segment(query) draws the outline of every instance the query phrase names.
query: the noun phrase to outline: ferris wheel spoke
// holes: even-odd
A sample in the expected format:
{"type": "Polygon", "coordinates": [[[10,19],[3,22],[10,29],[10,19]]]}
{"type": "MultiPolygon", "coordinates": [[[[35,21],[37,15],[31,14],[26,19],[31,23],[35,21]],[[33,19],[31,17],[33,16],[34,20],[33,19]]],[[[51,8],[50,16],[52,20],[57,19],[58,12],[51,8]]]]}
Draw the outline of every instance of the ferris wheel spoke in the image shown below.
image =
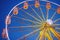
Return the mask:
{"type": "Polygon", "coordinates": [[[50,31],[50,28],[48,32],[48,33],[51,37],[53,40],[52,35],[50,31]]]}
{"type": "Polygon", "coordinates": [[[46,34],[48,39],[49,40],[53,40],[52,35],[50,31],[50,29],[48,29],[46,34]]]}
{"type": "MultiPolygon", "coordinates": [[[[30,30],[27,30],[21,29],[19,30],[9,30],[7,31],[16,32],[29,32],[30,30]]],[[[31,30],[35,30],[36,29],[32,29],[31,27],[31,30]]]]}
{"type": "Polygon", "coordinates": [[[54,24],[52,25],[59,26],[60,26],[60,24],[54,24]]]}
{"type": "Polygon", "coordinates": [[[45,28],[41,31],[40,32],[40,36],[39,40],[45,40],[45,35],[46,29],[45,28]]]}
{"type": "Polygon", "coordinates": [[[59,18],[55,20],[54,23],[60,20],[60,18],[59,18]]]}
{"type": "Polygon", "coordinates": [[[19,40],[25,38],[39,31],[41,29],[37,29],[37,30],[32,31],[34,32],[30,32],[30,33],[25,35],[20,38],[16,39],[19,40]]]}
{"type": "Polygon", "coordinates": [[[43,8],[39,8],[41,12],[43,19],[44,21],[45,19],[44,15],[42,9],[43,8]]]}
{"type": "Polygon", "coordinates": [[[17,17],[18,16],[13,16],[16,18],[21,19],[26,21],[31,22],[35,24],[40,24],[40,22],[33,21],[29,19],[17,17]]]}
{"type": "Polygon", "coordinates": [[[52,24],[53,27],[59,27],[60,25],[60,24],[52,24]]]}
{"type": "Polygon", "coordinates": [[[28,26],[17,26],[13,27],[15,26],[9,27],[7,28],[37,28],[41,26],[42,25],[30,25],[28,26]]]}
{"type": "Polygon", "coordinates": [[[51,28],[50,29],[50,30],[58,40],[60,39],[60,35],[55,29],[51,28]]]}
{"type": "Polygon", "coordinates": [[[56,13],[55,11],[51,18],[52,20],[56,14],[56,13]]]}
{"type": "MultiPolygon", "coordinates": [[[[13,32],[28,32],[32,30],[35,30],[37,28],[30,28],[30,30],[18,29],[12,30],[8,30],[10,33],[10,31],[13,32]]],[[[8,27],[8,29],[9,29],[9,28],[8,27]]],[[[29,28],[28,27],[28,29],[29,29],[29,28]]]]}
{"type": "Polygon", "coordinates": [[[49,9],[47,9],[47,13],[46,20],[48,19],[49,13],[48,15],[49,9]]]}
{"type": "MultiPolygon", "coordinates": [[[[41,17],[43,16],[39,16],[42,22],[44,19],[41,17]]],[[[38,7],[39,12],[40,14],[40,11],[38,7]]]]}
{"type": "Polygon", "coordinates": [[[60,28],[56,27],[54,28],[60,30],[60,28]]]}
{"type": "Polygon", "coordinates": [[[24,12],[28,15],[35,19],[36,20],[40,22],[40,20],[34,16],[23,10],[22,11],[24,12]]]}
{"type": "Polygon", "coordinates": [[[45,34],[48,39],[49,40],[53,40],[53,38],[46,32],[45,34]]]}
{"type": "Polygon", "coordinates": [[[39,39],[40,40],[45,40],[45,38],[44,33],[42,34],[41,35],[39,39]]]}
{"type": "Polygon", "coordinates": [[[40,35],[38,35],[36,39],[37,40],[39,40],[40,35]]]}
{"type": "Polygon", "coordinates": [[[42,19],[34,9],[30,6],[31,8],[40,19],[42,20],[42,19]]]}

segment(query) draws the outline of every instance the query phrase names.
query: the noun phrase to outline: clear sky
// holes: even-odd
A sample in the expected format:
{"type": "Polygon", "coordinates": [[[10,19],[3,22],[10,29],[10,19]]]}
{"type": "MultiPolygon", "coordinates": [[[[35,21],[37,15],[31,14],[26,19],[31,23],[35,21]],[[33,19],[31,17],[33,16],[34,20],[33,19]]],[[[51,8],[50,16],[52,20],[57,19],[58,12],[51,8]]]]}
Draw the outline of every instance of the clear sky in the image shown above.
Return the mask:
{"type": "MultiPolygon", "coordinates": [[[[0,40],[6,40],[1,37],[2,29],[5,28],[5,19],[7,15],[12,8],[13,7],[20,2],[25,1],[23,0],[0,0],[0,40]]],[[[57,1],[53,0],[49,0],[54,2],[60,4],[60,0],[55,0],[57,1]]]]}

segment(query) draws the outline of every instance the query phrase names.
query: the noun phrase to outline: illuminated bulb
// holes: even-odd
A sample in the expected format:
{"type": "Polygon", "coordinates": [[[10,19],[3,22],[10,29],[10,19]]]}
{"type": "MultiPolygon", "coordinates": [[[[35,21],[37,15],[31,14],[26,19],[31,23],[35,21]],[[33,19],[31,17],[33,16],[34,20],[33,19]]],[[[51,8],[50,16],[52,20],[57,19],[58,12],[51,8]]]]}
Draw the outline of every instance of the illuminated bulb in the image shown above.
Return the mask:
{"type": "Polygon", "coordinates": [[[51,25],[52,23],[53,25],[53,21],[51,19],[47,19],[47,21],[46,22],[51,25]]]}

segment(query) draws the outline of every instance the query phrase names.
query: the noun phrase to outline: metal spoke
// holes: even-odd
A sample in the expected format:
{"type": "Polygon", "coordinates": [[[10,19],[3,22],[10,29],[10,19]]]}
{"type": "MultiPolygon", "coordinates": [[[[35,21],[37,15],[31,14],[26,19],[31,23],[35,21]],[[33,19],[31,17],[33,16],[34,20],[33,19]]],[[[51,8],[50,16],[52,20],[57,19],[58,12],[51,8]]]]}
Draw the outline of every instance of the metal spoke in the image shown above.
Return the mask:
{"type": "Polygon", "coordinates": [[[28,26],[17,26],[7,27],[10,28],[37,28],[41,26],[42,25],[30,25],[28,26]]]}
{"type": "Polygon", "coordinates": [[[41,29],[36,29],[38,30],[33,30],[35,31],[31,32],[30,33],[25,35],[20,38],[16,39],[18,40],[22,39],[31,35],[34,33],[35,33],[41,29]]]}
{"type": "Polygon", "coordinates": [[[52,24],[52,26],[60,26],[60,24],[52,24]]]}
{"type": "Polygon", "coordinates": [[[51,18],[52,20],[56,14],[56,13],[55,11],[51,18]]]}
{"type": "Polygon", "coordinates": [[[41,8],[39,8],[41,12],[43,18],[45,21],[45,18],[43,12],[41,8]]]}
{"type": "Polygon", "coordinates": [[[60,30],[60,28],[56,27],[54,28],[60,30]]]}
{"type": "Polygon", "coordinates": [[[59,18],[55,20],[54,23],[60,20],[60,18],[59,18]]]}
{"type": "Polygon", "coordinates": [[[45,34],[48,39],[49,40],[53,40],[53,38],[46,32],[45,34]]]}
{"type": "Polygon", "coordinates": [[[20,19],[31,22],[35,24],[39,24],[40,22],[33,21],[29,19],[21,18],[16,16],[12,16],[19,19],[20,19]]]}
{"type": "Polygon", "coordinates": [[[50,30],[58,40],[60,39],[60,35],[54,28],[50,28],[50,30]]]}
{"type": "Polygon", "coordinates": [[[52,35],[50,31],[50,29],[48,29],[48,33],[51,39],[53,40],[52,35]]]}
{"type": "Polygon", "coordinates": [[[34,9],[30,6],[31,8],[40,19],[42,20],[42,19],[34,9]]]}
{"type": "Polygon", "coordinates": [[[48,15],[49,9],[47,9],[47,13],[46,20],[48,19],[49,13],[48,15]]]}
{"type": "Polygon", "coordinates": [[[35,19],[36,20],[40,22],[40,20],[34,16],[23,10],[22,11],[24,12],[28,15],[35,19]]]}
{"type": "Polygon", "coordinates": [[[45,35],[46,29],[45,28],[40,32],[40,36],[39,40],[43,40],[44,39],[45,40],[45,35]]]}
{"type": "Polygon", "coordinates": [[[40,35],[38,35],[36,39],[37,40],[39,40],[40,35]]]}
{"type": "MultiPolygon", "coordinates": [[[[42,21],[45,20],[41,17],[43,16],[39,16],[42,21]]],[[[40,14],[40,6],[38,9],[38,10],[40,14]]]]}

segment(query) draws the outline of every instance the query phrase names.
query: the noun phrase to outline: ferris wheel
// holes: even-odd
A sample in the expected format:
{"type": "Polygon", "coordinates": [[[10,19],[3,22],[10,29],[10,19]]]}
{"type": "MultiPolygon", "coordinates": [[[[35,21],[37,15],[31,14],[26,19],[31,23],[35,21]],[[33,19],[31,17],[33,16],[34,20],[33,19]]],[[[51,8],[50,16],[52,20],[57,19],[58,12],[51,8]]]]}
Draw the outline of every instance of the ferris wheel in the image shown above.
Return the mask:
{"type": "Polygon", "coordinates": [[[6,35],[7,33],[6,37],[7,35],[8,40],[60,40],[60,5],[49,1],[39,0],[30,0],[32,1],[28,0],[30,1],[24,1],[18,4],[12,8],[12,9],[7,16],[6,19],[5,24],[6,22],[6,30],[5,28],[6,31],[6,35]]]}

